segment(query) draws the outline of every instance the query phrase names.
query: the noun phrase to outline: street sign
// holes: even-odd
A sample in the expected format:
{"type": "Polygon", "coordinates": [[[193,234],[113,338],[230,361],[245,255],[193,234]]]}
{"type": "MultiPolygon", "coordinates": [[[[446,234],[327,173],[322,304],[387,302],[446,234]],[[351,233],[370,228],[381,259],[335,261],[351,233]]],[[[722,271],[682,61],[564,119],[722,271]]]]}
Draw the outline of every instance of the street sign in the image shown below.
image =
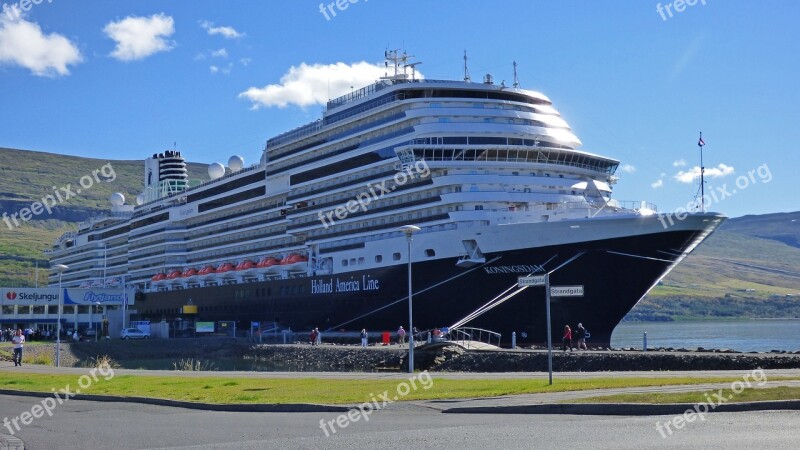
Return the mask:
{"type": "Polygon", "coordinates": [[[584,297],[584,285],[577,285],[575,286],[550,286],[550,295],[553,297],[584,297]]]}
{"type": "Polygon", "coordinates": [[[518,277],[518,286],[522,287],[525,286],[544,286],[546,281],[545,280],[545,275],[538,275],[534,276],[518,277]]]}

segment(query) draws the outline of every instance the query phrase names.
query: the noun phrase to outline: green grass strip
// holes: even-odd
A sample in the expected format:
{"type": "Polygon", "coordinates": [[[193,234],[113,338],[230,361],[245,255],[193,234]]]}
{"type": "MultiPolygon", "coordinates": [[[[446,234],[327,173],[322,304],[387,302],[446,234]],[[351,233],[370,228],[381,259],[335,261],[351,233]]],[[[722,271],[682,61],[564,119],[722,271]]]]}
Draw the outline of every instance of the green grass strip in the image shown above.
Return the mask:
{"type": "MultiPolygon", "coordinates": [[[[71,390],[80,389],[80,393],[157,398],[217,404],[291,403],[351,404],[364,402],[385,392],[391,400],[425,400],[488,397],[508,395],[630,387],[703,384],[733,382],[736,378],[709,377],[705,378],[621,378],[557,379],[551,387],[543,379],[495,379],[489,380],[469,379],[463,380],[417,377],[415,390],[406,379],[375,379],[371,380],[303,378],[301,373],[296,379],[273,378],[261,378],[157,376],[118,375],[106,380],[101,376],[86,389],[81,389],[78,385],[80,375],[68,374],[21,374],[11,369],[0,372],[0,388],[25,391],[48,392],[69,385],[71,390]]],[[[84,385],[88,384],[84,377],[84,385]]]]}
{"type": "MultiPolygon", "coordinates": [[[[709,402],[709,397],[716,405],[718,389],[708,391],[698,391],[679,393],[626,394],[621,394],[606,396],[602,396],[572,400],[567,403],[628,403],[659,404],[682,403],[692,404],[704,402],[709,402]]],[[[724,403],[784,400],[800,400],[800,387],[782,387],[747,389],[737,394],[730,389],[723,389],[723,396],[727,399],[724,403]]]]}

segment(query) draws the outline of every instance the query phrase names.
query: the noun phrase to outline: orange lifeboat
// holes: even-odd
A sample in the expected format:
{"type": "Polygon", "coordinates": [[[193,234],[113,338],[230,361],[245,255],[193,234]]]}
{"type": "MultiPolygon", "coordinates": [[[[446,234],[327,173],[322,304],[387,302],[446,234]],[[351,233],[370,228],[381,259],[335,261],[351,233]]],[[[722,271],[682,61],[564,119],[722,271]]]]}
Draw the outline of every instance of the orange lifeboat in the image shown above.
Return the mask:
{"type": "Polygon", "coordinates": [[[266,257],[262,259],[261,259],[257,265],[256,267],[261,268],[268,268],[277,265],[281,264],[281,261],[276,258],[272,257],[266,257]]]}
{"type": "Polygon", "coordinates": [[[294,254],[289,254],[281,260],[280,264],[282,265],[286,265],[293,264],[301,262],[307,262],[308,258],[302,255],[294,254]]]}
{"type": "Polygon", "coordinates": [[[235,268],[233,264],[226,262],[219,265],[216,270],[216,273],[223,273],[235,270],[235,268]]]}
{"type": "Polygon", "coordinates": [[[156,273],[151,279],[151,281],[156,282],[164,280],[166,277],[167,276],[163,273],[156,273]]]}
{"type": "Polygon", "coordinates": [[[198,272],[198,275],[208,275],[216,273],[216,268],[210,265],[208,265],[204,267],[198,272]]]}
{"type": "Polygon", "coordinates": [[[186,278],[194,276],[198,273],[196,269],[192,268],[188,268],[182,272],[181,276],[182,278],[186,278]]]}
{"type": "Polygon", "coordinates": [[[180,277],[182,272],[179,270],[172,270],[166,275],[166,279],[173,280],[180,277]]]}
{"type": "Polygon", "coordinates": [[[243,260],[236,266],[235,270],[238,271],[248,270],[256,267],[256,264],[249,260],[243,260]]]}

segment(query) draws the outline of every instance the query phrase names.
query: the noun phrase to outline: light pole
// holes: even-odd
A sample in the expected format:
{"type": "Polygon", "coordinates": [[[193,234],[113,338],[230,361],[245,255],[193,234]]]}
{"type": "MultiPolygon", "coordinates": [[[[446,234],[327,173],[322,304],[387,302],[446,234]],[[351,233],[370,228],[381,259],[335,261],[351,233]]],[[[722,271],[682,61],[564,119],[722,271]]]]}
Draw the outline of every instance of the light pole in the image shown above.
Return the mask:
{"type": "Polygon", "coordinates": [[[56,367],[60,367],[60,361],[61,339],[60,341],[61,333],[61,320],[63,299],[62,282],[62,277],[64,270],[68,270],[68,266],[61,264],[53,265],[53,269],[58,270],[59,278],[58,308],[57,314],[58,320],[57,326],[57,330],[56,361],[56,367]]]}
{"type": "Polygon", "coordinates": [[[414,373],[414,339],[413,316],[413,303],[412,298],[413,294],[412,285],[412,268],[411,247],[411,243],[413,239],[413,234],[422,230],[418,227],[413,225],[406,225],[400,228],[405,234],[408,246],[408,295],[409,317],[409,327],[408,331],[409,339],[409,366],[408,364],[409,373],[414,373]]]}
{"type": "Polygon", "coordinates": [[[99,302],[94,302],[94,309],[92,313],[91,318],[92,324],[95,331],[95,342],[99,341],[98,340],[98,332],[97,328],[96,321],[94,321],[94,316],[96,312],[96,311],[102,304],[99,302]]]}

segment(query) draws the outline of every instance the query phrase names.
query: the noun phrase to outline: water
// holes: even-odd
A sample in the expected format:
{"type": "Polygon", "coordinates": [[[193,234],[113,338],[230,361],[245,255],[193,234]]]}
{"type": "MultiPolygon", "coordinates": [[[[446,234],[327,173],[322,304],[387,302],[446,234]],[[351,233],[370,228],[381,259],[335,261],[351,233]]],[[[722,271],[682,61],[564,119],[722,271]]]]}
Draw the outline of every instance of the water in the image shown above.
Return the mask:
{"type": "Polygon", "coordinates": [[[643,333],[647,332],[648,348],[661,347],[684,348],[691,349],[699,347],[710,349],[721,349],[725,348],[743,352],[768,352],[772,350],[800,351],[800,320],[786,319],[765,319],[761,320],[711,321],[657,322],[629,322],[621,323],[612,334],[611,342],[612,348],[627,347],[642,348],[643,333]]]}

